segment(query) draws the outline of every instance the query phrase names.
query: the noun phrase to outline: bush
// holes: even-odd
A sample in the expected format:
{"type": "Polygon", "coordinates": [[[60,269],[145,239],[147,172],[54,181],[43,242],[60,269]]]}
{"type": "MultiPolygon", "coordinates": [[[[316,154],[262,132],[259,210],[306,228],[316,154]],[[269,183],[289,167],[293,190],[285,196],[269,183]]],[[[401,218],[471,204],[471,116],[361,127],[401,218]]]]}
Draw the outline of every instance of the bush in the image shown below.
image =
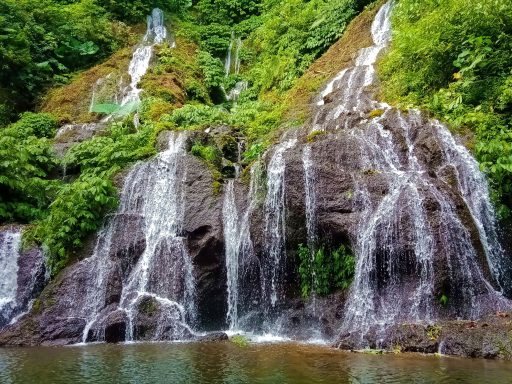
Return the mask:
{"type": "Polygon", "coordinates": [[[74,182],[63,187],[51,205],[48,216],[41,220],[28,234],[28,238],[42,243],[47,251],[47,264],[53,276],[68,264],[71,251],[81,246],[83,239],[89,234],[99,229],[106,214],[117,206],[117,197],[116,190],[110,181],[96,176],[84,175],[74,182]]]}
{"type": "Polygon", "coordinates": [[[327,295],[339,289],[347,289],[351,284],[355,271],[355,259],[348,246],[342,245],[331,251],[323,245],[316,247],[311,250],[300,243],[298,250],[299,266],[298,268],[300,279],[301,292],[303,297],[307,297],[311,294],[317,294],[323,296],[327,295]]]}
{"type": "Polygon", "coordinates": [[[175,124],[179,127],[184,127],[203,126],[222,123],[228,121],[228,116],[227,112],[217,107],[212,107],[204,105],[198,105],[188,104],[183,107],[174,111],[167,120],[175,124]]]}
{"type": "Polygon", "coordinates": [[[199,143],[195,143],[192,147],[190,151],[192,155],[196,156],[202,159],[215,168],[219,168],[221,164],[222,157],[221,153],[217,147],[213,145],[203,145],[199,143]]]}
{"type": "Polygon", "coordinates": [[[10,130],[14,131],[13,134],[21,138],[32,136],[39,138],[54,138],[58,126],[58,122],[51,114],[43,113],[34,113],[28,112],[21,115],[21,118],[15,123],[11,125],[10,130]]]}
{"type": "Polygon", "coordinates": [[[55,121],[47,114],[33,114],[26,114],[17,122],[0,131],[0,222],[19,222],[26,223],[43,216],[45,210],[52,200],[60,182],[48,179],[58,165],[58,161],[54,156],[50,141],[44,136],[52,136],[55,129],[55,121]]]}

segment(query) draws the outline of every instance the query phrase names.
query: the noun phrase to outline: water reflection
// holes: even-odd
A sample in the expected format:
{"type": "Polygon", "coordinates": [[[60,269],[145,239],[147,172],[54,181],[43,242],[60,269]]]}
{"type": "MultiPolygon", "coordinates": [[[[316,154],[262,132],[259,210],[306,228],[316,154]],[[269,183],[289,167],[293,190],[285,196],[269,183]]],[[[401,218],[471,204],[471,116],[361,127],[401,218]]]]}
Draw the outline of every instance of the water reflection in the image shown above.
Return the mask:
{"type": "Polygon", "coordinates": [[[241,348],[229,343],[209,344],[158,344],[98,345],[78,347],[15,349],[0,349],[0,384],[33,383],[106,383],[211,383],[234,384],[244,383],[285,384],[345,383],[354,384],[408,383],[429,384],[475,383],[486,384],[512,383],[512,363],[506,362],[413,355],[378,356],[346,353],[330,349],[299,345],[254,345],[247,348],[241,348]]]}

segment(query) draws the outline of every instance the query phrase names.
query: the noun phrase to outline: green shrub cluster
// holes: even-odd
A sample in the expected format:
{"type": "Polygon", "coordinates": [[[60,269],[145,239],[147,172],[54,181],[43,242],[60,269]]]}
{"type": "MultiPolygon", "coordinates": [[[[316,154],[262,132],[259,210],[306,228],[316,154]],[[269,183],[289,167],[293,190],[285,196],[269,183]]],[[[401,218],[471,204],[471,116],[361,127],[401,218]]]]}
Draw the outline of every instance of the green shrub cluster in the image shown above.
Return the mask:
{"type": "Polygon", "coordinates": [[[251,82],[259,92],[275,89],[282,91],[290,89],[298,77],[303,74],[312,62],[317,58],[334,42],[341,36],[349,22],[369,1],[355,0],[314,0],[308,1],[300,0],[282,1],[264,1],[264,11],[261,17],[260,24],[249,36],[247,45],[252,54],[248,76],[251,82]]]}
{"type": "Polygon", "coordinates": [[[53,137],[58,124],[51,115],[43,114],[25,113],[19,121],[0,131],[0,222],[19,222],[26,223],[43,216],[48,206],[54,197],[60,183],[49,178],[59,164],[53,153],[49,137],[53,137]]]}
{"type": "Polygon", "coordinates": [[[503,217],[507,216],[512,206],[512,35],[512,3],[498,0],[463,0],[430,1],[402,0],[396,4],[392,21],[394,31],[392,47],[380,64],[379,72],[383,81],[382,90],[384,97],[392,102],[423,107],[458,131],[472,133],[474,137],[474,151],[484,171],[489,175],[503,217]]]}
{"type": "Polygon", "coordinates": [[[48,214],[33,227],[29,230],[28,239],[40,242],[46,250],[47,256],[47,266],[53,276],[68,264],[71,252],[81,246],[85,237],[99,229],[106,214],[117,206],[117,194],[111,180],[85,173],[72,183],[63,186],[50,206],[48,214]]]}
{"type": "Polygon", "coordinates": [[[308,247],[300,244],[298,248],[298,258],[299,260],[298,269],[300,280],[301,293],[303,297],[307,297],[312,294],[324,296],[339,290],[347,289],[351,284],[355,271],[355,258],[349,247],[342,245],[334,249],[330,249],[324,245],[311,249],[308,247]]]}

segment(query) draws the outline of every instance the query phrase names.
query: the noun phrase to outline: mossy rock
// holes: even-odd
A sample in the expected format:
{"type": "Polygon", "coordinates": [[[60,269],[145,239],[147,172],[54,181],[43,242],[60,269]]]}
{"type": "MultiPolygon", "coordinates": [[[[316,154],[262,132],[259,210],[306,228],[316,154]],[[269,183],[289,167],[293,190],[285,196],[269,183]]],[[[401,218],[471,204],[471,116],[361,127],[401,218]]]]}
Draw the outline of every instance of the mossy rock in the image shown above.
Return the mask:
{"type": "Polygon", "coordinates": [[[138,305],[138,308],[139,312],[151,317],[158,313],[158,303],[155,298],[150,297],[146,297],[142,299],[138,305]]]}
{"type": "Polygon", "coordinates": [[[326,134],[326,132],[322,130],[313,130],[307,137],[307,141],[308,143],[312,143],[314,142],[322,136],[326,134]]]}
{"type": "Polygon", "coordinates": [[[372,110],[368,115],[370,119],[376,118],[382,116],[385,112],[385,110],[383,109],[374,109],[376,110],[372,110]]]}
{"type": "Polygon", "coordinates": [[[243,335],[238,334],[233,336],[229,339],[230,341],[231,342],[239,347],[244,348],[248,347],[250,343],[249,342],[248,338],[243,335]]]}

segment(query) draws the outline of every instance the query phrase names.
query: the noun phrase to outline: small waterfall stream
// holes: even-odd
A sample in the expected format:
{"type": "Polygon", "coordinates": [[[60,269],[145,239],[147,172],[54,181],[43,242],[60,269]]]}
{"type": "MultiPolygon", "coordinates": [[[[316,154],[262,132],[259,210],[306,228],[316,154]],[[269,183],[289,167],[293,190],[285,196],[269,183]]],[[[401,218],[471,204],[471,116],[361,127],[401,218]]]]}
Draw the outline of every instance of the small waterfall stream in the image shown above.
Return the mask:
{"type": "Polygon", "coordinates": [[[22,250],[22,227],[14,227],[0,231],[0,329],[6,325],[14,323],[30,309],[33,301],[42,288],[46,278],[45,274],[44,257],[41,249],[36,249],[22,250]]]}
{"type": "Polygon", "coordinates": [[[275,150],[267,167],[267,195],[265,203],[265,228],[266,256],[268,259],[265,263],[263,274],[263,292],[265,293],[264,304],[265,313],[269,314],[275,311],[276,307],[283,298],[283,263],[286,256],[285,252],[286,232],[285,191],[285,152],[296,145],[298,139],[290,139],[276,146],[275,150]]]}
{"type": "Polygon", "coordinates": [[[149,68],[149,64],[152,56],[154,45],[163,43],[167,38],[167,30],[164,23],[164,15],[162,10],[157,8],[152,11],[152,15],[147,18],[147,31],[140,46],[136,48],[129,66],[128,72],[131,78],[131,82],[126,90],[120,105],[124,106],[130,103],[136,104],[140,103],[140,95],[141,91],[138,87],[138,84],[149,68]]]}
{"type": "Polygon", "coordinates": [[[158,329],[153,339],[177,339],[187,336],[191,331],[188,324],[193,325],[196,318],[195,280],[193,274],[193,266],[185,245],[185,239],[181,236],[184,210],[183,191],[185,172],[182,159],[186,154],[185,146],[186,136],[182,133],[171,135],[168,149],[160,154],[155,160],[137,165],[127,177],[121,197],[120,208],[101,233],[93,256],[84,262],[91,263],[96,282],[88,293],[88,308],[84,311],[88,320],[83,337],[84,343],[89,337],[89,330],[107,315],[101,311],[105,308],[106,292],[112,266],[110,250],[117,233],[116,229],[127,220],[141,221],[142,229],[144,233],[144,249],[133,269],[124,279],[118,309],[127,314],[128,322],[126,340],[134,340],[137,336],[134,331],[141,306],[147,305],[148,300],[153,301],[159,310],[158,329]]]}
{"type": "Polygon", "coordinates": [[[16,295],[18,287],[18,259],[20,255],[21,241],[21,232],[15,231],[5,231],[0,234],[1,238],[0,243],[0,271],[2,271],[0,282],[0,326],[3,324],[8,323],[12,317],[16,306],[16,295]]]}
{"type": "MultiPolygon", "coordinates": [[[[234,331],[238,330],[242,327],[252,327],[245,322],[244,316],[251,312],[254,298],[260,298],[262,292],[254,292],[254,282],[249,280],[256,261],[251,236],[251,217],[258,203],[258,183],[260,171],[260,165],[258,161],[250,168],[251,180],[247,197],[248,205],[243,215],[238,211],[235,189],[236,180],[229,180],[226,185],[223,206],[223,223],[226,258],[228,304],[228,310],[226,318],[229,330],[234,331]]],[[[259,262],[256,268],[259,274],[260,269],[259,262]]]]}
{"type": "MultiPolygon", "coordinates": [[[[138,86],[142,78],[148,71],[155,46],[163,43],[167,41],[172,48],[176,47],[176,42],[169,34],[165,25],[164,18],[164,12],[156,7],[147,18],[147,29],[141,43],[138,45],[133,53],[128,69],[128,74],[130,77],[130,83],[123,87],[123,77],[117,78],[113,77],[112,73],[103,78],[98,79],[94,86],[90,106],[90,112],[95,112],[95,105],[112,104],[118,105],[118,109],[106,116],[102,122],[108,122],[115,115],[119,115],[123,116],[137,111],[140,103],[140,95],[142,91],[138,86]],[[120,90],[112,95],[112,88],[120,90]],[[98,104],[98,98],[101,99],[98,104]]],[[[136,113],[134,120],[135,125],[138,126],[138,114],[136,113]]]]}
{"type": "MultiPolygon", "coordinates": [[[[226,77],[233,75],[239,75],[241,67],[240,53],[243,43],[240,37],[236,37],[233,30],[225,61],[225,71],[226,77]]],[[[226,100],[236,102],[243,91],[247,90],[248,86],[247,81],[240,80],[235,85],[235,86],[226,93],[226,100]]]]}
{"type": "Polygon", "coordinates": [[[238,211],[236,204],[234,187],[235,179],[227,181],[224,198],[223,211],[223,222],[226,258],[227,280],[228,309],[227,318],[229,329],[236,329],[238,325],[238,308],[239,300],[238,296],[240,260],[239,260],[241,235],[238,211]]]}

